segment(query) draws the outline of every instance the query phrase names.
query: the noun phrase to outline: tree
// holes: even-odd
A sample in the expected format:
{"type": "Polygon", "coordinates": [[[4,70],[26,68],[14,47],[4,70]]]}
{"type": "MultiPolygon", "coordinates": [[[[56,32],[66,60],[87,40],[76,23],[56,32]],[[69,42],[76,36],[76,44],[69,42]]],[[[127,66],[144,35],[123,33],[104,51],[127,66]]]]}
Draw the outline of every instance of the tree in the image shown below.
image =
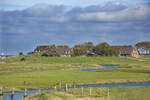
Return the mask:
{"type": "Polygon", "coordinates": [[[67,45],[59,45],[56,47],[61,48],[69,48],[69,46],[67,45]]]}
{"type": "Polygon", "coordinates": [[[111,47],[108,43],[104,42],[102,43],[101,43],[95,46],[94,50],[95,54],[103,56],[118,56],[120,51],[118,47],[112,46],[111,47]]]}
{"type": "Polygon", "coordinates": [[[82,44],[85,48],[87,51],[88,52],[92,52],[94,47],[93,42],[86,42],[82,44]]]}
{"type": "Polygon", "coordinates": [[[95,46],[94,51],[96,54],[103,56],[107,56],[111,53],[109,53],[110,51],[110,47],[108,43],[104,42],[102,43],[101,43],[95,46]]]}
{"type": "Polygon", "coordinates": [[[23,54],[23,52],[21,52],[20,51],[19,56],[22,56],[23,54]]]}
{"type": "Polygon", "coordinates": [[[86,55],[91,52],[93,51],[94,46],[92,42],[86,42],[81,44],[75,45],[73,49],[74,53],[73,55],[77,56],[81,56],[86,55]]]}
{"type": "Polygon", "coordinates": [[[86,49],[81,45],[75,45],[73,49],[75,57],[76,56],[82,56],[87,54],[86,49]]]}
{"type": "Polygon", "coordinates": [[[110,49],[110,55],[113,56],[118,56],[120,52],[120,48],[115,46],[111,46],[110,49]]]}
{"type": "Polygon", "coordinates": [[[135,44],[135,46],[141,54],[150,54],[150,41],[141,41],[143,42],[139,42],[135,44]]]}

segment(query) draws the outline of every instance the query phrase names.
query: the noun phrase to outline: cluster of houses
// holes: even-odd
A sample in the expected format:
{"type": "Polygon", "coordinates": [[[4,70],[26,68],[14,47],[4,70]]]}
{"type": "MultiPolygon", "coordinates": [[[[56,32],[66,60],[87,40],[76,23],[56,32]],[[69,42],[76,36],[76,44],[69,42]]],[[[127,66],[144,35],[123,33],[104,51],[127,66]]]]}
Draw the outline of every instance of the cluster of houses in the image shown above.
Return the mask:
{"type": "MultiPolygon", "coordinates": [[[[73,52],[73,48],[68,48],[70,47],[63,45],[65,46],[57,46],[53,44],[54,45],[41,45],[36,47],[33,52],[29,52],[28,55],[34,55],[49,56],[54,56],[67,57],[71,57],[71,55],[73,52]]],[[[120,48],[120,52],[118,56],[129,57],[139,57],[139,53],[133,46],[130,45],[126,46],[115,46],[120,48]]]]}
{"type": "Polygon", "coordinates": [[[120,50],[120,54],[118,55],[123,56],[128,56],[135,57],[139,57],[140,55],[137,49],[133,48],[130,44],[129,46],[119,46],[120,50]]]}
{"type": "Polygon", "coordinates": [[[34,52],[29,52],[28,55],[34,55],[49,56],[56,56],[67,57],[71,57],[71,53],[73,52],[73,49],[68,47],[68,46],[63,45],[65,46],[57,46],[54,44],[52,45],[43,45],[37,46],[34,50],[34,52]]]}
{"type": "Polygon", "coordinates": [[[117,56],[126,57],[139,57],[140,55],[137,49],[136,49],[131,45],[125,46],[127,45],[123,46],[114,46],[117,47],[121,50],[119,50],[119,55],[117,56]]]}

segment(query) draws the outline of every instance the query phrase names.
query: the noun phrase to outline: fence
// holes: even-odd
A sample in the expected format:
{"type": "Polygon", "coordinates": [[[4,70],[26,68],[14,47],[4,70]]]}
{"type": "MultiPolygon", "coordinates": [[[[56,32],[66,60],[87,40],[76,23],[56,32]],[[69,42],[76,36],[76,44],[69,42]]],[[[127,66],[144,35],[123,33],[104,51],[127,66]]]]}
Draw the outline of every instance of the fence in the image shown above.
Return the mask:
{"type": "MultiPolygon", "coordinates": [[[[48,89],[42,89],[38,88],[40,89],[35,89],[34,93],[33,94],[36,94],[37,92],[40,93],[46,91],[58,91],[56,90],[67,91],[65,92],[70,93],[74,95],[83,96],[96,96],[103,97],[101,96],[106,97],[107,97],[107,100],[109,100],[110,96],[110,88],[94,88],[88,87],[90,88],[80,87],[76,85],[70,85],[66,83],[66,84],[62,86],[62,85],[61,81],[59,84],[56,84],[52,87],[54,88],[48,89]]],[[[0,87],[0,100],[3,100],[3,96],[6,95],[10,95],[10,99],[11,98],[10,100],[16,100],[14,98],[15,95],[19,95],[23,96],[23,98],[29,97],[29,95],[32,95],[28,92],[32,92],[28,90],[30,89],[25,88],[23,90],[22,88],[23,92],[21,94],[16,92],[15,89],[16,88],[11,88],[11,92],[9,89],[9,92],[6,92],[6,90],[3,90],[6,88],[0,87]]],[[[21,90],[19,91],[21,92],[21,90]]]]}
{"type": "Polygon", "coordinates": [[[13,89],[10,91],[6,91],[8,92],[4,91],[3,87],[0,87],[0,100],[3,100],[3,96],[5,95],[9,95],[10,96],[10,100],[15,100],[14,97],[16,95],[20,95],[24,97],[22,98],[24,98],[28,97],[27,90],[25,87],[24,91],[25,89],[24,94],[15,93],[15,88],[11,88],[13,89]]]}

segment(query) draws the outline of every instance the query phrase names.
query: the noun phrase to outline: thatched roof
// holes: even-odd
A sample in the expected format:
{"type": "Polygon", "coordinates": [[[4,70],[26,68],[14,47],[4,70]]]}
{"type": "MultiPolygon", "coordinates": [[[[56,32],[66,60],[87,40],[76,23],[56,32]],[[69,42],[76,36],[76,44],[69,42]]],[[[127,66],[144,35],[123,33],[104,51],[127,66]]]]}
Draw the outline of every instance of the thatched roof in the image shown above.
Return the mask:
{"type": "Polygon", "coordinates": [[[112,46],[114,47],[118,47],[120,50],[120,54],[130,55],[131,54],[134,49],[135,51],[135,48],[131,45],[126,45],[122,46],[112,46]]]}
{"type": "Polygon", "coordinates": [[[118,46],[120,49],[120,54],[125,54],[130,55],[134,49],[131,45],[127,46],[118,46]]]}
{"type": "Polygon", "coordinates": [[[46,52],[50,50],[51,49],[56,48],[56,46],[54,45],[41,45],[37,46],[34,50],[35,52],[39,51],[37,52],[46,52]]]}
{"type": "Polygon", "coordinates": [[[134,49],[131,45],[129,46],[121,46],[120,49],[120,54],[131,54],[134,49]]]}
{"type": "Polygon", "coordinates": [[[57,56],[66,55],[70,54],[71,50],[68,46],[63,46],[49,45],[40,45],[42,46],[37,46],[35,50],[33,51],[36,52],[41,52],[45,53],[49,56],[57,56]]]}

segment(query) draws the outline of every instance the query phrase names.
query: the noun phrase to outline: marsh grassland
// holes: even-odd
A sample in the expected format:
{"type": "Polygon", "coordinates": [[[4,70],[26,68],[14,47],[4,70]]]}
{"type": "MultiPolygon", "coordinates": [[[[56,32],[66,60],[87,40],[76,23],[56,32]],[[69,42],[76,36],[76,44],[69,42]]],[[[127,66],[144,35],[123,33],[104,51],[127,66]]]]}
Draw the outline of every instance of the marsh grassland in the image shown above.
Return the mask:
{"type": "Polygon", "coordinates": [[[108,97],[108,88],[92,88],[92,91],[90,95],[90,88],[87,88],[83,90],[83,94],[81,89],[75,89],[67,91],[68,92],[62,91],[56,91],[43,93],[39,93],[35,95],[25,99],[23,100],[149,100],[150,98],[150,94],[149,96],[150,91],[150,87],[121,87],[117,88],[109,88],[110,93],[108,97]]]}
{"type": "MultiPolygon", "coordinates": [[[[58,85],[61,81],[62,87],[64,87],[66,83],[71,86],[72,85],[77,84],[75,85],[86,84],[103,84],[108,83],[131,82],[137,82],[150,81],[150,57],[132,58],[109,57],[52,57],[40,57],[36,56],[30,57],[25,57],[26,61],[21,63],[20,59],[24,56],[19,56],[21,57],[13,57],[4,59],[0,59],[0,86],[7,87],[12,88],[10,87],[21,88],[25,87],[30,88],[38,88],[36,87],[45,88],[52,88],[58,85]],[[111,69],[107,70],[110,72],[99,72],[99,70],[96,71],[98,72],[82,72],[74,71],[72,70],[79,69],[98,69],[103,67],[100,65],[117,65],[121,67],[122,68],[116,69],[111,69]]],[[[107,94],[105,94],[105,88],[103,91],[103,96],[99,95],[99,92],[95,92],[100,88],[94,88],[93,91],[93,95],[91,96],[85,91],[89,91],[88,88],[84,90],[85,94],[82,96],[77,93],[80,93],[80,89],[72,90],[66,91],[68,92],[60,91],[56,91],[48,93],[44,93],[33,96],[28,100],[107,100],[107,94]],[[42,99],[42,98],[46,98],[47,99],[42,99]],[[52,98],[54,99],[49,99],[52,98]]],[[[150,93],[150,88],[148,87],[123,87],[121,88],[111,88],[110,91],[111,91],[110,100],[150,100],[149,94],[147,93],[150,93]]]]}

